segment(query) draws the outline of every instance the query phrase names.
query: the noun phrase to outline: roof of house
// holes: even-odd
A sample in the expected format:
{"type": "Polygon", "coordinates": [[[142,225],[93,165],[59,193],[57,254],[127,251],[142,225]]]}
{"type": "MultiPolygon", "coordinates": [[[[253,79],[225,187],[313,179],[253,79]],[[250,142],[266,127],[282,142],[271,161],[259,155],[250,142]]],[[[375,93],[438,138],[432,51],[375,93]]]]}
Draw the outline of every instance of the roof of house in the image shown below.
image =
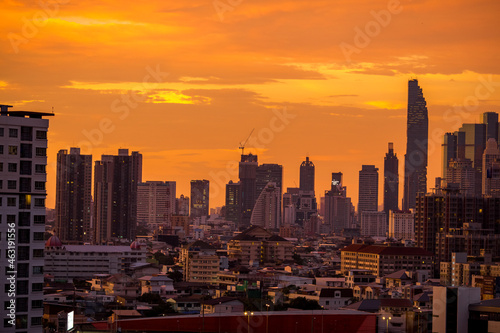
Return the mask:
{"type": "Polygon", "coordinates": [[[430,294],[433,294],[430,292],[424,292],[419,294],[418,294],[413,297],[413,301],[424,302],[430,302],[430,294]]]}
{"type": "Polygon", "coordinates": [[[500,298],[496,298],[496,299],[485,300],[478,303],[470,304],[469,307],[469,311],[487,312],[491,312],[500,313],[500,298]]]}
{"type": "Polygon", "coordinates": [[[138,311],[134,310],[112,310],[112,312],[116,314],[118,316],[125,316],[129,317],[131,316],[138,317],[142,316],[138,311]]]}
{"type": "Polygon", "coordinates": [[[353,244],[347,246],[340,251],[344,252],[347,251],[352,252],[369,253],[373,254],[386,255],[413,255],[428,256],[432,256],[434,255],[430,252],[418,247],[389,246],[379,245],[353,244]]]}
{"type": "Polygon", "coordinates": [[[215,249],[214,247],[204,241],[198,240],[194,242],[189,244],[184,245],[184,248],[188,248],[189,250],[204,249],[215,249]]]}
{"type": "Polygon", "coordinates": [[[381,307],[399,308],[404,307],[412,308],[412,302],[407,299],[371,299],[367,300],[363,300],[359,302],[354,303],[344,307],[344,308],[351,309],[368,312],[375,312],[379,311],[381,307]]]}
{"type": "Polygon", "coordinates": [[[215,305],[229,302],[233,301],[237,301],[241,303],[242,302],[237,299],[239,298],[233,297],[218,297],[220,298],[215,298],[210,300],[206,300],[204,303],[204,304],[209,305],[215,305]]]}
{"type": "Polygon", "coordinates": [[[401,270],[394,272],[385,276],[385,278],[393,279],[410,280],[410,279],[406,273],[406,271],[404,270],[401,270]]]}

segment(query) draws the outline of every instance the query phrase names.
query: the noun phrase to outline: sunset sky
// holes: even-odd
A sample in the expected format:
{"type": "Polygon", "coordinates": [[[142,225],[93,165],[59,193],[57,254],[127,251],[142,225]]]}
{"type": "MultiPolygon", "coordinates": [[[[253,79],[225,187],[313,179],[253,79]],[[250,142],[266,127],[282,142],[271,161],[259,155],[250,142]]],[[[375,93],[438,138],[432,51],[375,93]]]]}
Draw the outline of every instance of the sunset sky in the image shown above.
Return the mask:
{"type": "Polygon", "coordinates": [[[210,207],[222,206],[224,202],[224,185],[229,179],[237,180],[237,162],[240,154],[239,145],[255,129],[244,152],[258,153],[259,163],[278,163],[284,165],[284,187],[298,186],[299,166],[307,154],[316,166],[316,193],[319,198],[329,186],[332,172],[343,172],[348,195],[357,203],[359,170],[362,164],[376,164],[380,173],[380,201],[382,205],[383,160],[389,142],[393,142],[400,161],[400,185],[402,189],[403,162],[406,144],[407,79],[417,78],[427,101],[429,113],[429,159],[428,186],[432,187],[435,177],[440,175],[442,133],[457,130],[463,122],[478,122],[480,112],[500,110],[500,28],[498,21],[500,1],[428,0],[384,1],[199,0],[179,1],[54,0],[28,1],[0,0],[0,104],[14,105],[13,110],[54,111],[49,130],[48,207],[53,207],[55,199],[55,163],[58,150],[78,146],[98,160],[102,154],[116,154],[119,147],[143,153],[143,180],[177,180],[177,196],[189,194],[189,180],[208,179],[211,183],[210,207]]]}

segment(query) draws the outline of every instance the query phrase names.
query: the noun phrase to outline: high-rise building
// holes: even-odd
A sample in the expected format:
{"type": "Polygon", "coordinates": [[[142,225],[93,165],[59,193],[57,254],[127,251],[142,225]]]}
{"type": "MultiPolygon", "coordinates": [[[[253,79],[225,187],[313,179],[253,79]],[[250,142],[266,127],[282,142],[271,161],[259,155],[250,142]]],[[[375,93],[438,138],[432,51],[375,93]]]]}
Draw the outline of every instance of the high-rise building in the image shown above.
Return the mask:
{"type": "Polygon", "coordinates": [[[92,180],[92,155],[84,155],[80,154],[80,148],[70,148],[70,153],[66,150],[60,150],[57,155],[56,199],[56,224],[55,233],[63,242],[72,243],[92,242],[91,213],[91,208],[92,198],[91,194],[92,180]]]}
{"type": "Polygon", "coordinates": [[[414,214],[410,211],[392,211],[392,209],[389,213],[389,232],[388,230],[389,237],[397,239],[414,239],[415,234],[414,231],[414,214]]]}
{"type": "Polygon", "coordinates": [[[442,178],[446,180],[449,163],[452,159],[465,159],[465,132],[458,132],[451,133],[445,133],[443,143],[442,145],[443,149],[442,163],[443,161],[442,170],[442,178]]]}
{"type": "Polygon", "coordinates": [[[359,172],[359,187],[358,210],[358,214],[360,214],[364,211],[378,211],[378,169],[373,165],[362,165],[362,168],[359,172]]]}
{"type": "Polygon", "coordinates": [[[347,197],[347,192],[346,187],[342,185],[342,172],[332,173],[331,190],[325,192],[324,201],[324,221],[330,228],[334,232],[338,234],[342,232],[343,229],[350,228],[353,221],[351,209],[351,198],[347,197]]]}
{"type": "Polygon", "coordinates": [[[314,191],[315,189],[315,167],[312,161],[309,160],[309,157],[306,157],[306,160],[301,163],[300,168],[300,190],[305,191],[314,191]]]}
{"type": "Polygon", "coordinates": [[[494,138],[490,138],[487,142],[485,150],[483,154],[483,162],[482,181],[483,195],[487,195],[500,196],[500,151],[498,148],[497,142],[494,138]]]}
{"type": "Polygon", "coordinates": [[[385,212],[369,211],[362,211],[360,214],[361,236],[380,237],[387,237],[388,229],[388,222],[387,217],[385,212]]]}
{"type": "Polygon", "coordinates": [[[384,159],[384,210],[388,216],[390,210],[394,211],[398,210],[399,194],[399,175],[398,171],[399,163],[397,156],[394,152],[392,141],[388,146],[388,151],[384,159]]]}
{"type": "Polygon", "coordinates": [[[156,230],[167,227],[170,224],[171,216],[176,214],[176,181],[146,181],[138,185],[137,192],[137,219],[138,223],[144,223],[156,230]]]}
{"type": "Polygon", "coordinates": [[[407,134],[407,144],[405,158],[405,174],[404,183],[403,210],[408,210],[415,207],[416,197],[418,193],[426,193],[427,189],[427,175],[428,153],[428,113],[426,105],[426,101],[416,78],[408,81],[407,134]]]}
{"type": "Polygon", "coordinates": [[[273,229],[278,229],[280,226],[280,210],[281,210],[279,197],[281,192],[280,188],[277,187],[275,183],[269,182],[264,189],[260,194],[252,211],[252,214],[250,222],[251,225],[263,227],[263,228],[272,230],[273,229]]]}
{"type": "Polygon", "coordinates": [[[300,226],[304,226],[304,222],[309,219],[318,212],[317,208],[317,204],[315,196],[314,191],[305,191],[299,190],[298,200],[296,201],[295,210],[296,223],[300,226]]]}
{"type": "Polygon", "coordinates": [[[181,194],[181,196],[180,197],[176,199],[176,214],[180,216],[189,216],[189,210],[190,206],[189,203],[189,197],[187,197],[181,194]]]}
{"type": "Polygon", "coordinates": [[[241,217],[241,187],[239,182],[235,183],[233,181],[229,181],[226,185],[226,213],[225,218],[227,221],[231,221],[238,225],[240,221],[241,217]]]}
{"type": "Polygon", "coordinates": [[[274,164],[263,164],[258,166],[256,172],[256,198],[258,198],[269,182],[274,183],[277,188],[279,188],[279,201],[280,211],[279,218],[281,221],[281,207],[282,189],[283,169],[282,165],[274,164]]]}
{"type": "Polygon", "coordinates": [[[0,162],[0,205],[0,233],[2,237],[0,244],[0,276],[6,288],[0,288],[0,298],[2,302],[0,313],[2,320],[0,331],[5,332],[42,333],[43,299],[43,283],[45,216],[47,145],[47,133],[49,121],[43,118],[54,114],[28,111],[11,111],[9,105],[0,105],[0,148],[2,155],[0,162]]]}
{"type": "Polygon", "coordinates": [[[128,149],[119,149],[118,155],[102,155],[101,161],[95,161],[94,176],[94,238],[96,244],[101,244],[105,242],[123,239],[131,240],[135,239],[137,223],[137,190],[138,184],[142,182],[142,155],[138,152],[132,152],[130,156],[128,149]]]}
{"type": "Polygon", "coordinates": [[[250,220],[253,208],[257,199],[256,180],[256,175],[258,164],[258,159],[257,155],[247,154],[249,155],[241,155],[241,161],[239,164],[239,176],[241,187],[241,202],[242,206],[241,211],[242,218],[241,219],[241,226],[247,226],[250,224],[250,220]]]}
{"type": "Polygon", "coordinates": [[[482,195],[482,164],[483,154],[486,147],[486,124],[463,124],[459,131],[465,134],[465,154],[464,158],[468,159],[472,161],[472,165],[475,171],[475,195],[482,195]]]}
{"type": "Polygon", "coordinates": [[[205,216],[209,216],[209,180],[191,180],[191,202],[190,217],[195,218],[205,216]]]}
{"type": "Polygon", "coordinates": [[[481,116],[481,123],[486,125],[486,140],[493,138],[497,143],[498,145],[499,135],[499,122],[498,113],[494,112],[484,112],[481,116]]]}
{"type": "Polygon", "coordinates": [[[465,195],[472,196],[476,193],[475,171],[472,165],[472,161],[468,159],[451,159],[449,163],[446,180],[448,186],[454,186],[459,189],[461,193],[465,195]],[[455,184],[457,185],[450,185],[455,184]]]}

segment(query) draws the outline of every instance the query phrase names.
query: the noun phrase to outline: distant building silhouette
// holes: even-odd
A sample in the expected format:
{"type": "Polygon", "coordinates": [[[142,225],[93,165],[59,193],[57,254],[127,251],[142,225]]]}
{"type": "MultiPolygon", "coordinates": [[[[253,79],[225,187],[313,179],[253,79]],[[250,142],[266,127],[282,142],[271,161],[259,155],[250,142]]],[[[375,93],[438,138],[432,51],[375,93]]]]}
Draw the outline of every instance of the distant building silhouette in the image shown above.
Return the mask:
{"type": "Polygon", "coordinates": [[[142,180],[142,155],[138,152],[133,152],[128,156],[128,149],[119,149],[118,155],[102,155],[101,161],[95,161],[94,174],[94,239],[97,244],[119,239],[126,239],[131,240],[135,239],[137,223],[137,186],[142,180]]]}
{"type": "Polygon", "coordinates": [[[226,212],[225,219],[229,221],[235,222],[235,225],[238,225],[241,219],[241,206],[242,208],[241,199],[241,187],[240,182],[234,183],[230,181],[226,186],[226,203],[225,201],[226,212]]]}
{"type": "Polygon", "coordinates": [[[427,176],[428,154],[428,113],[426,105],[426,101],[417,80],[413,79],[408,81],[408,96],[407,119],[407,144],[405,158],[405,172],[404,185],[403,210],[407,210],[411,208],[415,208],[415,202],[417,193],[427,193],[427,176]]]}
{"type": "Polygon", "coordinates": [[[312,161],[309,160],[309,157],[306,157],[306,160],[301,163],[300,168],[300,190],[305,191],[314,191],[315,189],[315,167],[312,161]]]}
{"type": "Polygon", "coordinates": [[[275,183],[269,182],[260,194],[252,211],[251,219],[250,224],[254,226],[259,226],[271,230],[280,228],[280,194],[281,190],[277,187],[275,183]]]}
{"type": "Polygon", "coordinates": [[[485,150],[483,154],[483,170],[482,174],[483,194],[486,195],[500,196],[500,151],[496,142],[495,138],[490,138],[487,142],[485,150]]]}
{"type": "Polygon", "coordinates": [[[191,180],[191,199],[190,214],[191,218],[195,218],[205,216],[209,216],[209,180],[191,180]]]}
{"type": "Polygon", "coordinates": [[[239,175],[241,190],[241,203],[242,207],[241,210],[242,218],[241,216],[240,226],[249,226],[253,207],[254,207],[257,198],[256,181],[256,175],[258,164],[258,159],[257,155],[247,154],[249,155],[241,155],[241,160],[239,164],[239,175]]]}
{"type": "Polygon", "coordinates": [[[164,228],[171,223],[171,216],[176,215],[176,181],[147,181],[138,185],[137,223],[144,223],[156,230],[159,228],[164,228]]]}
{"type": "Polygon", "coordinates": [[[281,220],[281,204],[282,192],[283,170],[283,166],[278,164],[262,164],[257,167],[256,174],[256,197],[258,198],[269,182],[274,183],[277,188],[279,188],[279,208],[280,206],[279,220],[281,220]]]}
{"type": "Polygon", "coordinates": [[[190,207],[189,200],[190,202],[189,197],[185,196],[181,194],[182,195],[178,198],[176,198],[176,215],[181,216],[189,216],[189,211],[190,207]]]}
{"type": "Polygon", "coordinates": [[[363,165],[361,170],[359,172],[359,187],[358,210],[358,214],[360,214],[364,211],[378,211],[378,169],[373,165],[363,165]]]}
{"type": "Polygon", "coordinates": [[[63,242],[92,242],[91,217],[91,209],[92,197],[91,193],[92,181],[92,155],[80,155],[80,148],[70,148],[70,153],[66,150],[60,150],[57,155],[56,199],[56,228],[55,232],[63,242]]]}
{"type": "Polygon", "coordinates": [[[393,148],[393,143],[391,142],[388,147],[388,153],[386,153],[384,160],[384,210],[389,217],[389,212],[390,210],[394,211],[398,210],[399,194],[399,174],[398,172],[399,162],[393,148]]]}

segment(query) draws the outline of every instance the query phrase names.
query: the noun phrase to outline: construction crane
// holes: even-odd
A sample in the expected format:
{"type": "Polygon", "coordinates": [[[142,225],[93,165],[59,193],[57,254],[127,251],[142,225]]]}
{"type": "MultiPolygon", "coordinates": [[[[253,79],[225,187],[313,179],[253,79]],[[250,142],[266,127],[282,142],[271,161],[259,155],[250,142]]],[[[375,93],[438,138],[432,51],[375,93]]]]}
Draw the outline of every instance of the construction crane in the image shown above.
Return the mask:
{"type": "Polygon", "coordinates": [[[255,129],[256,128],[253,128],[246,140],[245,140],[243,144],[240,142],[239,150],[240,149],[242,150],[241,155],[244,155],[244,150],[245,146],[249,139],[255,129]]]}

